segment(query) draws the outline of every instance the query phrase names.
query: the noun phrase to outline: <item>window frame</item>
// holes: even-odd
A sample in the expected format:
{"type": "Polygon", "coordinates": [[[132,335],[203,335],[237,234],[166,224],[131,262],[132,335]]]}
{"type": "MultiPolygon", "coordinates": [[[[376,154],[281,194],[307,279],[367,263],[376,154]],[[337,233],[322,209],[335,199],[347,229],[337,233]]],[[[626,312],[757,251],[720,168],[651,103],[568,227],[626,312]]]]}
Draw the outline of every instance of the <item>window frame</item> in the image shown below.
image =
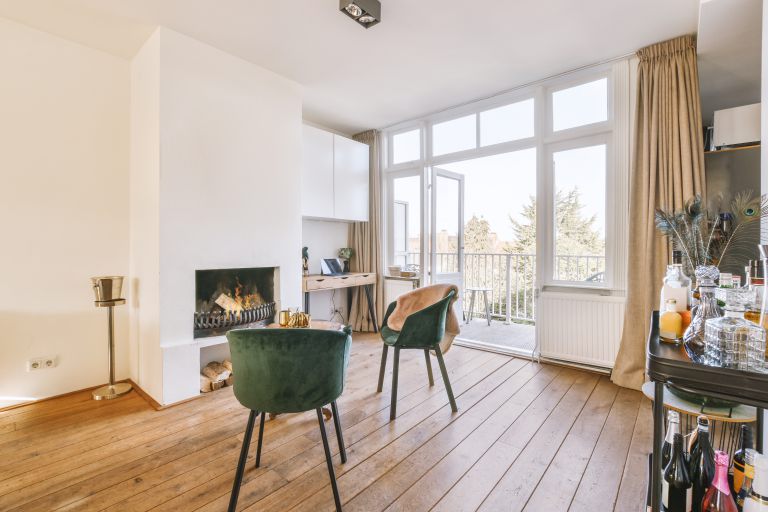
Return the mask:
{"type": "MultiPolygon", "coordinates": [[[[421,173],[424,192],[422,200],[422,260],[429,252],[424,239],[429,229],[428,218],[430,182],[429,170],[433,167],[461,161],[535,148],[537,163],[537,196],[543,207],[537,208],[537,289],[547,291],[582,289],[586,292],[622,294],[626,291],[626,274],[629,162],[631,129],[630,58],[622,59],[587,67],[528,85],[498,95],[382,129],[382,139],[385,149],[382,153],[382,181],[384,197],[391,193],[389,173],[418,169],[421,173]],[[603,283],[590,283],[582,281],[554,281],[552,226],[554,186],[551,157],[553,148],[560,148],[570,144],[579,147],[580,142],[595,137],[606,139],[606,224],[605,228],[606,250],[605,278],[603,283]],[[607,120],[557,131],[553,130],[553,93],[597,80],[607,79],[607,120]],[[481,146],[481,113],[522,101],[533,98],[534,116],[534,135],[528,138],[481,146]],[[476,115],[476,135],[475,148],[434,156],[432,150],[432,125],[471,115],[476,115]],[[392,164],[392,136],[420,127],[422,138],[420,161],[392,164]]],[[[390,214],[388,201],[382,201],[385,240],[389,241],[392,235],[387,224],[390,214]]],[[[387,265],[392,261],[390,251],[386,249],[387,265]]]]}

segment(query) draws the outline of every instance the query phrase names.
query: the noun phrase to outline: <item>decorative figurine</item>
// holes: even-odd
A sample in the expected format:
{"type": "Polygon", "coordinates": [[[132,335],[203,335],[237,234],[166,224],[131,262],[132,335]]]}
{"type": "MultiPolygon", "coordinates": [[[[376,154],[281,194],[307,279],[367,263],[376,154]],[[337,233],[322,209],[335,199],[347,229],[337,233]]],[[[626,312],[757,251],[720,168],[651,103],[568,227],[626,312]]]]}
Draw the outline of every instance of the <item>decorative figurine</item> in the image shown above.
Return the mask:
{"type": "Polygon", "coordinates": [[[306,247],[306,246],[302,248],[302,266],[303,276],[308,276],[309,274],[309,266],[308,262],[309,258],[308,247],[306,247]]]}

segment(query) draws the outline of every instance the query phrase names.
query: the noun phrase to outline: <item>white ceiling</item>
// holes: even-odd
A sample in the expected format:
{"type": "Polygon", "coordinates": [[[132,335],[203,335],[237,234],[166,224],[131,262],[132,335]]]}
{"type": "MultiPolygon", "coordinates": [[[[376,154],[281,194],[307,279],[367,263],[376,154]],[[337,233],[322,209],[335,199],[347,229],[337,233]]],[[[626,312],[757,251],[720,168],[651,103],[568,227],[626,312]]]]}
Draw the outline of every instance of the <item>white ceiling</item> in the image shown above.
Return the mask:
{"type": "Polygon", "coordinates": [[[698,59],[703,121],[705,125],[711,124],[714,110],[733,107],[760,102],[761,94],[762,0],[707,0],[701,3],[698,38],[698,59]]]}
{"type": "Polygon", "coordinates": [[[535,80],[625,54],[652,43],[697,30],[699,0],[489,0],[382,0],[382,23],[366,31],[338,11],[337,0],[0,0],[0,15],[121,56],[131,57],[156,25],[164,25],[274,71],[305,86],[304,118],[346,133],[383,127],[497,93],[535,80]]]}

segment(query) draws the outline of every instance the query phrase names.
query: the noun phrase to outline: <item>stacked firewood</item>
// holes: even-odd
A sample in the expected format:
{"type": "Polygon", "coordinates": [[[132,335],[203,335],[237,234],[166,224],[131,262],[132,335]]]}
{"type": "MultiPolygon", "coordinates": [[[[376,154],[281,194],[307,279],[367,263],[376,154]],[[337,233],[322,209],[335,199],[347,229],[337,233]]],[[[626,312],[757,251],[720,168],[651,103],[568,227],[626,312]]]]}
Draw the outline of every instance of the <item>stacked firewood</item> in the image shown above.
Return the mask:
{"type": "Polygon", "coordinates": [[[221,362],[212,361],[202,369],[200,377],[200,391],[205,393],[219,389],[226,385],[232,385],[233,381],[231,361],[225,360],[221,362]]]}

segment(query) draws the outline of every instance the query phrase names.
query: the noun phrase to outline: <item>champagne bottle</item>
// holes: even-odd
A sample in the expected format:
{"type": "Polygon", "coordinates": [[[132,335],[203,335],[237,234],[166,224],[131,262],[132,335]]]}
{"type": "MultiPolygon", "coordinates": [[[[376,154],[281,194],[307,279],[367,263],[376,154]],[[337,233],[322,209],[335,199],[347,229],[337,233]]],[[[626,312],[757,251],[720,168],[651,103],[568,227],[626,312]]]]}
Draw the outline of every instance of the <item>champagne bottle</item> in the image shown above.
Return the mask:
{"type": "Polygon", "coordinates": [[[735,499],[737,507],[740,512],[743,511],[744,505],[746,501],[749,497],[752,491],[752,482],[754,478],[754,470],[755,460],[757,452],[752,449],[747,449],[745,454],[744,475],[744,480],[741,488],[735,499]]]}
{"type": "Polygon", "coordinates": [[[701,507],[701,512],[738,512],[735,502],[731,494],[728,482],[728,477],[729,457],[727,453],[720,451],[715,451],[715,458],[716,467],[714,478],[711,485],[707,491],[702,502],[701,507]]]}
{"type": "Polygon", "coordinates": [[[662,449],[662,466],[662,472],[669,462],[671,457],[674,435],[680,433],[680,419],[679,415],[676,411],[668,410],[668,420],[666,434],[662,449]]]}
{"type": "Polygon", "coordinates": [[[734,453],[731,484],[731,489],[735,497],[740,492],[744,478],[744,469],[746,450],[754,448],[751,426],[742,423],[741,427],[740,444],[740,448],[734,453]]]}
{"type": "Polygon", "coordinates": [[[768,456],[762,455],[755,453],[754,478],[752,482],[752,488],[749,497],[744,504],[744,512],[768,512],[768,456]]]}
{"type": "Polygon", "coordinates": [[[691,511],[692,493],[691,489],[692,485],[690,477],[683,447],[683,438],[681,434],[677,433],[673,437],[673,444],[672,453],[669,462],[665,468],[662,486],[662,502],[667,512],[687,512],[691,511]]]}
{"type": "Polygon", "coordinates": [[[697,429],[692,436],[693,440],[690,447],[690,463],[689,470],[692,482],[692,488],[693,512],[699,512],[703,498],[707,490],[710,486],[715,475],[715,468],[714,451],[712,448],[709,435],[709,419],[702,415],[697,418],[697,429]]]}

